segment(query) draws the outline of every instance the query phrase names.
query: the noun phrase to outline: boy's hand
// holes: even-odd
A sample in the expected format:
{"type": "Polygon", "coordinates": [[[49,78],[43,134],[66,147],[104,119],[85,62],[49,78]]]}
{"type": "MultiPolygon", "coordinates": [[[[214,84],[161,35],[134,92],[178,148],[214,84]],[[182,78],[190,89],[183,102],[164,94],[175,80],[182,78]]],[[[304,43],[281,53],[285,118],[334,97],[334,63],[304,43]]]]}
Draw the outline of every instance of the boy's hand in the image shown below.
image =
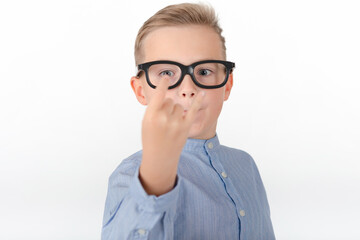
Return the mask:
{"type": "Polygon", "coordinates": [[[158,85],[145,113],[142,124],[142,138],[143,152],[142,161],[139,172],[140,180],[145,190],[148,194],[152,194],[158,196],[171,190],[174,186],[176,178],[179,158],[184,145],[185,145],[191,126],[201,105],[205,93],[201,92],[197,95],[187,113],[184,116],[184,110],[182,106],[174,103],[172,99],[164,98],[168,89],[168,78],[158,85]]]}

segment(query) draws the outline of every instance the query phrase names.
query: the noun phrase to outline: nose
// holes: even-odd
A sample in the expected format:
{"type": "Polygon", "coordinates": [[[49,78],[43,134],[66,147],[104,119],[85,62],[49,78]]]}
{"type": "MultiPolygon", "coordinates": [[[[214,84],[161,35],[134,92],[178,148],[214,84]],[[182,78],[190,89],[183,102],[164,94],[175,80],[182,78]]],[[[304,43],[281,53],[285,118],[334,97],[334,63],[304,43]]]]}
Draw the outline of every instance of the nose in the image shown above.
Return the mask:
{"type": "Polygon", "coordinates": [[[197,91],[197,87],[192,80],[190,75],[186,75],[180,85],[179,92],[180,96],[183,98],[193,98],[196,96],[198,89],[197,91]]]}

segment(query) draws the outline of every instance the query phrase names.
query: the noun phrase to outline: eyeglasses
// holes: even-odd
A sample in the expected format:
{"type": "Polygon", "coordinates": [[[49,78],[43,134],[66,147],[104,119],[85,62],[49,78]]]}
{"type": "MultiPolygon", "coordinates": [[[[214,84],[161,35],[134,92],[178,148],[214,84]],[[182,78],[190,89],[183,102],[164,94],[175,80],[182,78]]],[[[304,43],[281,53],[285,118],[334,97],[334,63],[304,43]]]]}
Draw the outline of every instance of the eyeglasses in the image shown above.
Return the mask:
{"type": "Polygon", "coordinates": [[[218,60],[207,60],[196,62],[192,64],[187,66],[173,61],[161,60],[163,61],[155,61],[143,63],[138,65],[138,70],[137,77],[139,78],[144,70],[146,76],[146,80],[150,87],[156,88],[162,80],[169,79],[169,85],[168,89],[173,89],[180,85],[184,78],[186,74],[190,75],[192,80],[197,86],[201,88],[210,89],[219,88],[225,85],[227,81],[229,76],[232,72],[234,67],[235,67],[235,63],[226,61],[218,60]]]}

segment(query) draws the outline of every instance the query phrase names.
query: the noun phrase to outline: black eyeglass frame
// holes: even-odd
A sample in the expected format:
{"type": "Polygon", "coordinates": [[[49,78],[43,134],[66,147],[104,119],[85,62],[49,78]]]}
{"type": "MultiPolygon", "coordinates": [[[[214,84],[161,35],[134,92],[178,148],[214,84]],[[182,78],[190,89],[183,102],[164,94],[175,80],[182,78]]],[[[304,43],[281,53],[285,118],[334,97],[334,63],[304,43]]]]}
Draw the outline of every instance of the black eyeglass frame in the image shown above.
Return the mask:
{"type": "Polygon", "coordinates": [[[149,78],[148,71],[148,70],[152,65],[157,64],[172,64],[178,66],[181,70],[181,75],[178,81],[173,85],[167,89],[171,89],[175,88],[180,85],[186,75],[188,74],[190,75],[192,80],[198,87],[208,89],[212,89],[219,88],[223,86],[227,83],[229,75],[234,71],[232,70],[236,67],[234,62],[225,61],[221,60],[207,60],[199,61],[187,66],[180,63],[174,61],[164,60],[160,60],[158,61],[154,61],[143,63],[138,65],[138,72],[136,76],[139,78],[141,76],[141,72],[144,71],[146,76],[146,80],[149,86],[155,89],[157,87],[151,83],[149,78]],[[206,63],[219,63],[223,64],[226,68],[226,76],[224,82],[218,85],[211,86],[207,86],[202,84],[197,81],[194,75],[194,71],[195,67],[199,65],[206,63]]]}

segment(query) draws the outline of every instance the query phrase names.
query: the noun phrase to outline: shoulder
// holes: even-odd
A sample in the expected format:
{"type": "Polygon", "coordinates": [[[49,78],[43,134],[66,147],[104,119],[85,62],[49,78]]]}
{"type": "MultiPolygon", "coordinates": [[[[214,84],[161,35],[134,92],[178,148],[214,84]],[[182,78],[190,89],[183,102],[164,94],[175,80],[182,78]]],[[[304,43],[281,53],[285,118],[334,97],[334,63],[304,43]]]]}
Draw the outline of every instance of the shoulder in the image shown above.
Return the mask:
{"type": "Polygon", "coordinates": [[[255,177],[259,177],[259,173],[258,168],[252,156],[247,152],[239,149],[228,147],[220,144],[218,153],[220,154],[220,160],[222,163],[235,169],[241,169],[241,171],[245,171],[248,173],[252,173],[251,175],[255,177]]]}
{"type": "Polygon", "coordinates": [[[129,191],[129,187],[133,179],[138,166],[140,165],[141,161],[142,152],[140,151],[133,154],[122,161],[111,174],[108,180],[108,189],[105,206],[103,222],[103,225],[107,224],[115,214],[121,203],[127,195],[129,191]]]}
{"type": "Polygon", "coordinates": [[[259,170],[256,163],[250,154],[242,150],[228,147],[221,145],[220,152],[223,153],[220,160],[225,167],[226,164],[228,171],[233,173],[240,178],[246,177],[258,186],[260,185],[262,190],[262,182],[259,170]]]}
{"type": "Polygon", "coordinates": [[[124,197],[127,192],[130,185],[134,177],[136,171],[141,162],[142,151],[139,151],[128,157],[121,162],[117,168],[113,171],[108,180],[108,190],[107,205],[111,205],[116,204],[124,197]]]}
{"type": "Polygon", "coordinates": [[[118,182],[121,178],[132,177],[141,163],[142,153],[142,151],[139,151],[124,159],[116,168],[112,173],[109,178],[109,182],[118,182]]]}
{"type": "Polygon", "coordinates": [[[222,145],[219,146],[219,153],[224,156],[221,156],[234,161],[238,161],[245,164],[249,164],[251,165],[255,164],[255,163],[251,155],[245,151],[243,150],[230,147],[222,145]]]}

